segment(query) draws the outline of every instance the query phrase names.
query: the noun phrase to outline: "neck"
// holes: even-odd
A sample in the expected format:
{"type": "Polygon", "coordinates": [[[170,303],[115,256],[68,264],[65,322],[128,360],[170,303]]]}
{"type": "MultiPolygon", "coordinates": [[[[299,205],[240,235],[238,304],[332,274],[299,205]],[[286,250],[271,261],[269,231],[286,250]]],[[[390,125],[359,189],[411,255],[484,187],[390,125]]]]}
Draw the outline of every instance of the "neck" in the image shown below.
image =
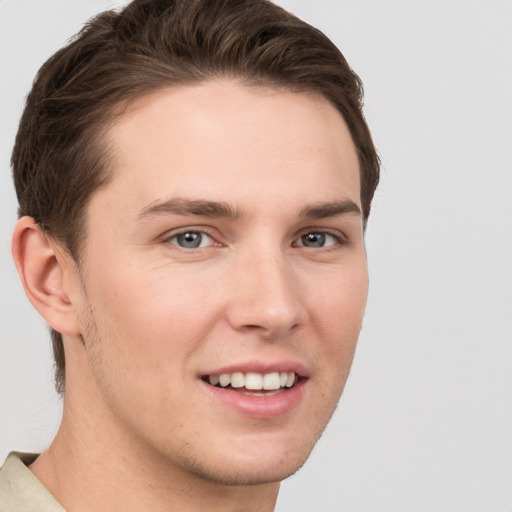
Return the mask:
{"type": "Polygon", "coordinates": [[[133,441],[133,436],[118,424],[106,407],[101,409],[102,398],[96,396],[95,413],[92,417],[89,410],[71,385],[67,385],[64,403],[63,421],[53,442],[29,468],[66,510],[77,512],[90,512],[98,510],[122,510],[126,512],[161,512],[175,510],[182,512],[202,511],[206,509],[212,512],[273,512],[279,489],[279,482],[249,486],[233,485],[210,480],[183,467],[140,442],[133,441]]]}

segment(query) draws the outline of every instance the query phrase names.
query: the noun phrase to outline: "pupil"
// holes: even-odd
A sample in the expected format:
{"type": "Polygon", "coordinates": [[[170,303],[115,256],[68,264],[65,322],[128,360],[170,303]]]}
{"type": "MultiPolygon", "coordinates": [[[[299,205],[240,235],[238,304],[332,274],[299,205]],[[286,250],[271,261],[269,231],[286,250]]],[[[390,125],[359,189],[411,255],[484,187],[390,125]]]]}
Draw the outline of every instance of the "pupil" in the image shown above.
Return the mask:
{"type": "Polygon", "coordinates": [[[322,233],[311,233],[307,234],[302,237],[303,244],[309,247],[322,247],[325,245],[325,241],[326,235],[322,233]]]}
{"type": "Polygon", "coordinates": [[[202,235],[199,233],[189,232],[178,235],[178,241],[179,245],[185,248],[196,248],[200,246],[201,242],[202,235]]]}

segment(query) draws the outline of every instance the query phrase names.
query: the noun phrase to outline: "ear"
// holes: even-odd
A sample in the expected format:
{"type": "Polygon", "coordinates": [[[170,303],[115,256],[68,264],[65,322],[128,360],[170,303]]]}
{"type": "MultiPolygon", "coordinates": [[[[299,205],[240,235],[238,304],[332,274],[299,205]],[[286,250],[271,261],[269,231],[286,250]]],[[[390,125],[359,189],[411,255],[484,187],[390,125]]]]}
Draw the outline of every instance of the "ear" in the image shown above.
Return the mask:
{"type": "Polygon", "coordinates": [[[80,291],[80,284],[74,260],[57,242],[50,241],[31,217],[21,217],[17,223],[13,234],[12,245],[12,252],[15,264],[23,285],[26,294],[31,303],[51,327],[62,334],[77,335],[81,334],[77,305],[73,299],[80,291]]]}

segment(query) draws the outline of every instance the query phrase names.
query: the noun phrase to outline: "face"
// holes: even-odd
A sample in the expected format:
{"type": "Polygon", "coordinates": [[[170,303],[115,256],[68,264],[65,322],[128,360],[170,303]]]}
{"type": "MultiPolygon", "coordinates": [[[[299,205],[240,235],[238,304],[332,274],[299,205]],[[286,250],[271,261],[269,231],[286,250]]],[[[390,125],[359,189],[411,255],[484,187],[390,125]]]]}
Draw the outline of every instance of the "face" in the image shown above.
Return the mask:
{"type": "Polygon", "coordinates": [[[90,396],[96,410],[104,407],[103,430],[105,436],[114,431],[141,453],[151,453],[172,466],[215,481],[231,483],[259,483],[282,480],[301,466],[333,413],[347,377],[361,325],[367,291],[367,271],[360,210],[359,168],[355,148],[341,115],[325,100],[317,96],[242,86],[227,80],[180,88],[173,88],[143,99],[112,128],[108,137],[116,155],[112,181],[92,196],[87,215],[87,237],[80,272],[81,283],[80,318],[90,382],[80,393],[90,396]]]}

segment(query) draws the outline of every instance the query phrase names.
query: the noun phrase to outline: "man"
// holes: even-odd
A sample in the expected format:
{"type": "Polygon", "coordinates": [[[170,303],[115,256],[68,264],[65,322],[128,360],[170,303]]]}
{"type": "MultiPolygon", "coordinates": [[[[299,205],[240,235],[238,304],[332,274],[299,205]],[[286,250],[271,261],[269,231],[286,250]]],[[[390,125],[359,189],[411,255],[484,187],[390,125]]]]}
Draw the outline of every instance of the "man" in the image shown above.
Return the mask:
{"type": "Polygon", "coordinates": [[[296,471],[305,461],[336,407],[349,371],[365,308],[368,280],[363,235],[378,177],[378,160],[361,109],[361,85],[341,54],[323,34],[265,0],[175,1],[134,1],[121,11],[102,13],[42,67],[27,101],[11,159],[21,215],[13,236],[13,256],[28,298],[52,329],[57,387],[65,397],[62,424],[51,446],[38,456],[11,454],[0,472],[0,510],[183,510],[273,510],[281,481],[296,471]]]}

